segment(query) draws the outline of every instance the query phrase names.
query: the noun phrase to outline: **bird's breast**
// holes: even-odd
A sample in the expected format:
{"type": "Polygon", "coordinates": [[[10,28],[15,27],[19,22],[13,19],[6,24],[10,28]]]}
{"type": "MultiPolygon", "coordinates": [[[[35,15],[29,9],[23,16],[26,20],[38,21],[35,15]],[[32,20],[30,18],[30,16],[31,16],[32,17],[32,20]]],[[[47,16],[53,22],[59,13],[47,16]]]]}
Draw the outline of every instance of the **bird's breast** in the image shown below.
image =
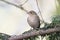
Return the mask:
{"type": "Polygon", "coordinates": [[[39,28],[40,26],[40,21],[38,16],[29,16],[27,19],[28,24],[32,27],[35,28],[39,28]]]}
{"type": "Polygon", "coordinates": [[[27,20],[29,22],[27,23],[35,24],[39,22],[39,17],[35,16],[29,16],[27,20]]]}
{"type": "Polygon", "coordinates": [[[35,22],[36,20],[37,19],[33,16],[29,17],[28,16],[28,20],[31,22],[35,22]]]}

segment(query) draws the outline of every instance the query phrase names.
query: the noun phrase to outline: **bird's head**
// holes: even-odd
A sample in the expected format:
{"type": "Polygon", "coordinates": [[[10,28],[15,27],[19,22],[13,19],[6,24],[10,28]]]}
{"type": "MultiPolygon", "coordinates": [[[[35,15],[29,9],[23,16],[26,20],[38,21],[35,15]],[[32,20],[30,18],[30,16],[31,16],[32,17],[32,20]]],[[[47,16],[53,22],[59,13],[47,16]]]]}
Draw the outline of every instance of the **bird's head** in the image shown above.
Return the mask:
{"type": "Polygon", "coordinates": [[[35,11],[31,10],[33,11],[29,11],[28,14],[31,15],[37,15],[35,11]]]}

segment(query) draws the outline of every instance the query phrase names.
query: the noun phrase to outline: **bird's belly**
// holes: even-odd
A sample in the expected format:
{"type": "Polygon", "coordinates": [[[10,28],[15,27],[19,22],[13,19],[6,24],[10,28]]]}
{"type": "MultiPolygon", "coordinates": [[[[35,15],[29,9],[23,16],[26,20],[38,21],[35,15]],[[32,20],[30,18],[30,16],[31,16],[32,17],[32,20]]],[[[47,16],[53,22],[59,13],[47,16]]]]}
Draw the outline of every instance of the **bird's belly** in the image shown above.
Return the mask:
{"type": "Polygon", "coordinates": [[[29,22],[28,22],[30,26],[35,26],[39,24],[38,20],[33,18],[34,19],[29,19],[29,22]]]}
{"type": "Polygon", "coordinates": [[[38,21],[36,19],[32,18],[33,19],[29,19],[31,23],[36,23],[38,21]]]}
{"type": "Polygon", "coordinates": [[[39,27],[40,27],[38,22],[36,21],[32,21],[28,22],[31,27],[35,29],[39,27]]]}
{"type": "Polygon", "coordinates": [[[40,21],[38,17],[36,16],[31,17],[33,16],[30,16],[30,18],[29,16],[27,20],[29,25],[35,29],[40,27],[40,21]]]}

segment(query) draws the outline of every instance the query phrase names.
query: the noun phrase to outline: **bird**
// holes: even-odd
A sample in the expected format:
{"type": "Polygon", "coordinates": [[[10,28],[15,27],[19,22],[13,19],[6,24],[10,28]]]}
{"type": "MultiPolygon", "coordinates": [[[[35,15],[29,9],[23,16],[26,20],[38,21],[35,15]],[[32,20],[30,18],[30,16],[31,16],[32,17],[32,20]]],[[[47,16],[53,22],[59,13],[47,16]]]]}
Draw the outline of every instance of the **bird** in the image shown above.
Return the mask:
{"type": "Polygon", "coordinates": [[[32,10],[28,12],[28,16],[27,21],[28,23],[33,29],[38,30],[40,27],[40,19],[36,12],[32,10]]]}

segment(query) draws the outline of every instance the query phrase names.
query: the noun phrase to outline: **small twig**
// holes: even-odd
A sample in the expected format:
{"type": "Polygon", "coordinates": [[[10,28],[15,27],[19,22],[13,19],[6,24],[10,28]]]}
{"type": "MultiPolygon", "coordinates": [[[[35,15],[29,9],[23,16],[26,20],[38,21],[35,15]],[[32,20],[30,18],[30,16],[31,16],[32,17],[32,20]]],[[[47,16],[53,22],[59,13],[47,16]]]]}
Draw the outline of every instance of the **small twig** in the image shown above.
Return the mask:
{"type": "Polygon", "coordinates": [[[6,3],[14,6],[25,11],[25,12],[29,12],[21,6],[19,6],[10,2],[4,0],[0,0],[1,1],[5,2],[6,3]]]}
{"type": "Polygon", "coordinates": [[[20,5],[22,6],[27,3],[28,0],[27,0],[22,4],[20,5]]]}
{"type": "Polygon", "coordinates": [[[43,21],[44,24],[44,20],[42,16],[41,11],[38,5],[38,1],[36,0],[37,7],[39,11],[38,14],[39,12],[43,21]]]}

